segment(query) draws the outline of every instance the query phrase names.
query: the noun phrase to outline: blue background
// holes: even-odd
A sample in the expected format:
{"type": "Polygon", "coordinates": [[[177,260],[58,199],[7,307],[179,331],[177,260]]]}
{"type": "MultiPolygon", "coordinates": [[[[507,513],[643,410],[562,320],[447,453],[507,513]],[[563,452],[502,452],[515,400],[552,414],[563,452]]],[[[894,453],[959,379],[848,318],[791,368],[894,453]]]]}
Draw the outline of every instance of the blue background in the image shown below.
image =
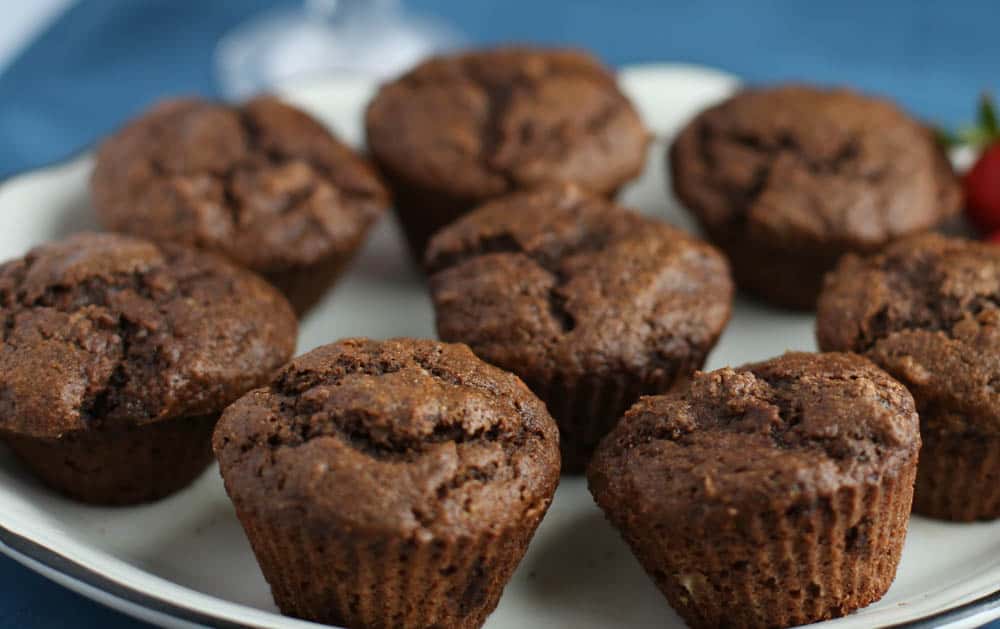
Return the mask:
{"type": "MultiPolygon", "coordinates": [[[[691,61],[727,69],[751,81],[794,79],[846,84],[893,97],[922,118],[954,127],[973,118],[976,98],[983,90],[1000,88],[1000,3],[990,1],[956,2],[909,0],[814,2],[783,0],[724,2],[634,0],[408,0],[411,12],[443,16],[472,43],[531,41],[584,45],[613,65],[645,61],[691,61]]],[[[191,93],[216,94],[211,62],[214,45],[222,34],[252,14],[272,5],[295,3],[254,0],[84,0],[76,4],[21,54],[0,78],[0,177],[62,158],[82,148],[164,94],[191,93]]],[[[44,580],[7,559],[0,559],[0,625],[25,628],[61,626],[137,627],[141,624],[91,603],[44,580]]]]}

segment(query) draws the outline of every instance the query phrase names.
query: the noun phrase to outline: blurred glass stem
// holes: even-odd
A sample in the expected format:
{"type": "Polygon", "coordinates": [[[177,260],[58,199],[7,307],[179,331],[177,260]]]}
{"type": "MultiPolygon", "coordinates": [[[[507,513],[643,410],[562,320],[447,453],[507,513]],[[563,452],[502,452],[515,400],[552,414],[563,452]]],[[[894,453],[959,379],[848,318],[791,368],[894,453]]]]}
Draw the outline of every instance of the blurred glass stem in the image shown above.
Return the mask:
{"type": "Polygon", "coordinates": [[[452,29],[439,21],[426,17],[408,15],[398,0],[305,0],[300,6],[266,11],[234,29],[219,42],[215,56],[216,75],[222,95],[231,99],[243,99],[282,83],[334,74],[359,75],[382,79],[398,74],[428,54],[456,47],[461,40],[452,29]]]}

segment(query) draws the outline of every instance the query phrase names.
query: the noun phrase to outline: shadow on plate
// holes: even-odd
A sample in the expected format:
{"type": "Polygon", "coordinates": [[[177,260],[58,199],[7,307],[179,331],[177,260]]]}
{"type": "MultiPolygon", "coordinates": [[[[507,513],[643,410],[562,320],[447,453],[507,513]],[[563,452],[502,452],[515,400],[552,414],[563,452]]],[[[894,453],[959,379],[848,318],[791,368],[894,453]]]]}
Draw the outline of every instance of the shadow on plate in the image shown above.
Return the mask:
{"type": "Polygon", "coordinates": [[[381,285],[409,286],[424,284],[424,278],[415,259],[411,256],[395,218],[390,212],[386,212],[369,234],[362,249],[355,257],[348,272],[351,277],[381,285]]]}
{"type": "Polygon", "coordinates": [[[537,541],[547,544],[532,551],[526,567],[533,583],[525,592],[526,596],[537,598],[537,605],[558,611],[559,617],[577,618],[594,626],[653,627],[684,626],[644,572],[619,535],[606,521],[601,513],[595,509],[561,523],[558,528],[537,541]]]}
{"type": "Polygon", "coordinates": [[[174,507],[182,513],[174,526],[163,526],[158,535],[147,535],[147,543],[126,560],[149,572],[165,578],[180,585],[226,600],[269,611],[276,611],[269,590],[231,505],[225,497],[213,491],[210,499],[203,495],[192,501],[190,493],[184,504],[178,504],[174,507]]]}
{"type": "Polygon", "coordinates": [[[60,239],[81,231],[103,231],[92,206],[87,198],[77,198],[67,206],[54,221],[53,239],[60,239]]]}

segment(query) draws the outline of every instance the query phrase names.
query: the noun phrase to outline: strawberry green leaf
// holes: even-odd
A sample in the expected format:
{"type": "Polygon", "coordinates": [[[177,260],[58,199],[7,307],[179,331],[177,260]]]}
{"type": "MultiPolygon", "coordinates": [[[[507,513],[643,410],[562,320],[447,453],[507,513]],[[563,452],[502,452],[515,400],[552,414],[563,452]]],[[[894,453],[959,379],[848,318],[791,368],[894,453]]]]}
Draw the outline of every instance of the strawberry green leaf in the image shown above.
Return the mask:
{"type": "Polygon", "coordinates": [[[980,129],[984,134],[988,142],[1000,138],[1000,127],[992,98],[988,93],[984,93],[980,99],[978,120],[980,129]]]}
{"type": "Polygon", "coordinates": [[[938,142],[945,147],[966,146],[976,150],[982,150],[996,143],[1000,143],[1000,121],[992,95],[984,91],[979,101],[976,123],[971,125],[965,125],[953,131],[940,126],[932,128],[938,142]]]}
{"type": "Polygon", "coordinates": [[[958,143],[968,145],[974,148],[983,148],[993,142],[994,136],[989,133],[981,126],[961,128],[957,133],[958,143]]]}
{"type": "Polygon", "coordinates": [[[954,133],[942,126],[934,126],[933,129],[938,144],[946,148],[958,146],[964,143],[958,134],[954,133]]]}

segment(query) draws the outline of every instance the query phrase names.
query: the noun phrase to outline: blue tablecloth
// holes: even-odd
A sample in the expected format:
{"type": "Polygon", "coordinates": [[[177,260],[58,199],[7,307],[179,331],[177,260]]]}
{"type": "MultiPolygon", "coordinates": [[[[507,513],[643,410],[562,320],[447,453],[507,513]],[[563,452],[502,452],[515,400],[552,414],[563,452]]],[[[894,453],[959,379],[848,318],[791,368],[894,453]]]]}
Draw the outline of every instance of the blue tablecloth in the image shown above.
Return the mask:
{"type": "MultiPolygon", "coordinates": [[[[538,41],[586,46],[612,64],[663,60],[699,62],[729,70],[752,81],[796,79],[847,84],[893,97],[922,118],[954,126],[973,117],[975,99],[982,90],[1000,88],[1000,5],[991,0],[961,2],[894,0],[882,1],[803,2],[795,0],[747,0],[743,2],[717,2],[645,0],[410,0],[406,6],[414,12],[446,17],[470,42],[538,41]]],[[[0,79],[0,177],[53,161],[79,150],[163,94],[217,93],[210,60],[218,37],[250,15],[281,2],[257,0],[81,0],[22,53],[0,79]]],[[[4,558],[0,562],[0,625],[23,628],[62,626],[136,627],[140,624],[91,603],[42,579],[4,558]]]]}

